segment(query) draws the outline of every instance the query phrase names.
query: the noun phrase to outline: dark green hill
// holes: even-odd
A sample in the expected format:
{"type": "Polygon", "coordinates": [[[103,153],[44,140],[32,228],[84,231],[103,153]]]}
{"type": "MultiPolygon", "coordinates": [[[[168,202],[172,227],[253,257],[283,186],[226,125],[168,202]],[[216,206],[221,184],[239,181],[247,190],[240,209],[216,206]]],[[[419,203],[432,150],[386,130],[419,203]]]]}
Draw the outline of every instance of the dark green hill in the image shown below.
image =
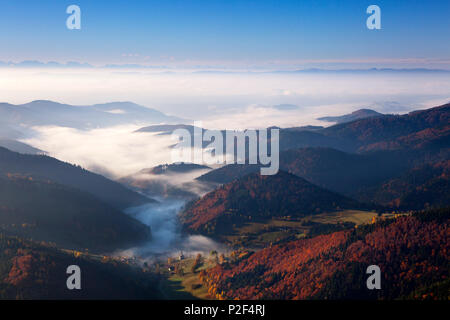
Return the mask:
{"type": "Polygon", "coordinates": [[[252,173],[259,172],[261,165],[235,164],[230,164],[219,168],[206,173],[195,179],[197,180],[207,182],[222,184],[228,183],[252,173]]]}
{"type": "Polygon", "coordinates": [[[0,178],[0,227],[8,233],[41,241],[53,242],[59,246],[70,248],[87,248],[94,251],[110,251],[135,245],[150,238],[150,232],[149,228],[118,210],[102,202],[88,193],[48,181],[40,180],[30,177],[8,175],[0,178]]]}
{"type": "Polygon", "coordinates": [[[405,210],[418,210],[430,208],[438,208],[450,206],[450,160],[434,163],[429,163],[419,166],[407,171],[400,176],[386,181],[367,191],[362,197],[367,201],[371,201],[405,210]]]}
{"type": "Polygon", "coordinates": [[[90,193],[106,203],[119,209],[124,209],[128,207],[139,205],[153,201],[137,193],[130,190],[118,183],[110,180],[100,175],[85,170],[78,166],[72,165],[44,155],[28,155],[16,153],[4,148],[0,147],[0,174],[4,175],[9,173],[13,174],[30,175],[36,178],[48,179],[60,184],[75,188],[90,193]]]}
{"type": "MultiPolygon", "coordinates": [[[[446,203],[445,199],[449,195],[448,180],[448,159],[450,147],[436,148],[428,146],[413,150],[386,150],[361,154],[349,153],[329,148],[307,148],[286,150],[280,153],[280,169],[299,176],[316,185],[347,196],[362,202],[405,209],[422,209],[439,206],[446,203]],[[436,190],[436,196],[431,196],[433,192],[433,186],[440,188],[436,190]],[[407,195],[411,192],[415,195],[414,200],[407,195]],[[437,196],[438,192],[443,196],[437,196]]],[[[260,170],[260,165],[244,165],[232,164],[211,171],[197,178],[201,181],[223,184],[260,170]]]]}
{"type": "MultiPolygon", "coordinates": [[[[395,152],[383,153],[385,152],[374,153],[367,155],[353,154],[329,148],[303,148],[284,151],[280,153],[280,169],[291,173],[301,177],[317,185],[330,190],[352,196],[357,195],[358,191],[374,185],[383,181],[388,178],[395,176],[407,169],[409,165],[403,153],[395,152]]],[[[246,165],[232,164],[211,171],[197,178],[198,180],[219,183],[227,183],[253,172],[259,171],[260,165],[246,165]]]]}
{"type": "Polygon", "coordinates": [[[370,109],[360,109],[348,114],[340,116],[329,116],[318,118],[318,120],[320,120],[330,122],[342,123],[349,122],[361,119],[378,116],[382,116],[382,114],[370,109]]]}

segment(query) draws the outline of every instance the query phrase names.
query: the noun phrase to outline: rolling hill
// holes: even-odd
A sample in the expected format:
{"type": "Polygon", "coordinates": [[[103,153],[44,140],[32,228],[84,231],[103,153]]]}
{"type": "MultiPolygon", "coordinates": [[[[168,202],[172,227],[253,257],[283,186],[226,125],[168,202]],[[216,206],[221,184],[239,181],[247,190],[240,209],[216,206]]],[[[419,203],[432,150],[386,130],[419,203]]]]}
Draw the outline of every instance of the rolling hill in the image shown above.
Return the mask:
{"type": "Polygon", "coordinates": [[[260,170],[261,166],[257,164],[253,165],[245,164],[229,164],[206,173],[195,179],[202,181],[214,183],[223,184],[229,183],[235,180],[250,174],[258,172],[260,170]]]}
{"type": "Polygon", "coordinates": [[[183,119],[166,115],[159,111],[135,104],[131,102],[114,102],[89,106],[77,106],[59,103],[53,101],[43,100],[37,100],[29,103],[19,105],[15,105],[7,103],[0,103],[0,119],[4,124],[14,126],[21,124],[28,127],[49,125],[62,126],[80,129],[86,129],[118,125],[140,124],[170,123],[183,121],[183,119]]]}
{"type": "MultiPolygon", "coordinates": [[[[405,154],[392,152],[388,153],[379,152],[368,155],[352,154],[329,148],[302,148],[284,151],[280,153],[280,169],[296,175],[324,188],[337,192],[353,196],[357,195],[358,191],[383,181],[402,172],[408,168],[408,162],[405,161],[405,154]]],[[[227,183],[253,172],[259,171],[260,165],[246,165],[232,164],[211,171],[197,178],[198,180],[219,183],[227,183]]]]}
{"type": "MultiPolygon", "coordinates": [[[[320,132],[325,136],[335,138],[350,143],[354,151],[363,151],[369,148],[370,145],[388,143],[394,140],[399,142],[395,149],[409,148],[411,146],[406,143],[401,143],[401,137],[405,137],[422,132],[432,128],[442,130],[450,124],[450,104],[423,110],[411,112],[405,115],[386,115],[358,120],[348,123],[338,124],[324,129],[320,132]]],[[[435,134],[421,135],[421,141],[424,142],[430,139],[436,139],[435,134]]],[[[448,136],[448,128],[441,133],[448,136]]],[[[381,147],[376,149],[382,149],[381,147]]]]}
{"type": "Polygon", "coordinates": [[[348,152],[361,152],[377,150],[389,150],[408,149],[414,141],[421,144],[434,143],[436,147],[442,146],[448,143],[448,124],[450,121],[450,104],[444,105],[424,110],[416,111],[403,115],[381,115],[338,124],[329,127],[311,131],[303,131],[293,130],[294,128],[280,129],[280,150],[284,150],[309,147],[326,147],[348,152]]]}
{"type": "Polygon", "coordinates": [[[10,150],[16,152],[24,154],[32,154],[36,155],[40,154],[41,155],[46,154],[46,152],[42,150],[33,147],[29,145],[16,140],[6,139],[1,139],[0,137],[0,147],[2,147],[10,150]]]}
{"type": "Polygon", "coordinates": [[[261,221],[277,217],[300,217],[328,211],[364,207],[360,203],[335,193],[316,186],[303,179],[288,173],[281,171],[277,174],[272,176],[262,176],[256,172],[224,185],[188,205],[186,209],[180,216],[180,220],[187,231],[216,235],[221,232],[225,232],[248,221],[261,221]]]}
{"type": "MultiPolygon", "coordinates": [[[[301,177],[316,185],[345,195],[362,202],[379,204],[401,209],[422,209],[439,206],[446,203],[445,199],[450,191],[446,178],[437,170],[427,170],[431,167],[441,167],[448,159],[450,152],[449,124],[450,104],[416,112],[400,116],[396,115],[385,115],[358,120],[308,132],[289,129],[282,129],[280,133],[280,169],[301,177]],[[436,194],[432,197],[432,190],[436,186],[436,194]],[[422,180],[428,176],[427,182],[422,180]]],[[[213,170],[198,178],[198,180],[216,183],[228,183],[245,175],[259,170],[259,165],[240,165],[232,164],[213,170]]]]}
{"type": "Polygon", "coordinates": [[[94,252],[109,251],[129,247],[150,239],[150,229],[136,220],[102,202],[90,194],[46,180],[37,179],[29,176],[14,175],[10,174],[0,178],[0,228],[6,233],[26,238],[55,243],[58,247],[82,249],[87,248],[94,252]]]}
{"type": "MultiPolygon", "coordinates": [[[[362,154],[353,154],[327,148],[305,148],[288,150],[280,153],[280,169],[301,177],[318,186],[347,196],[362,202],[391,207],[392,209],[415,210],[445,206],[450,190],[448,186],[448,160],[447,160],[450,149],[446,148],[435,151],[428,148],[417,150],[380,151],[362,154]],[[410,192],[415,194],[414,199],[409,196],[410,192]],[[433,189],[436,193],[432,197],[433,189]]],[[[251,173],[259,172],[260,165],[246,165],[232,164],[211,171],[197,178],[199,181],[222,184],[227,183],[251,173]]]]}
{"type": "Polygon", "coordinates": [[[341,123],[349,122],[361,119],[372,117],[381,116],[382,114],[370,109],[360,109],[348,114],[340,116],[329,116],[318,118],[318,120],[330,122],[341,123]]]}
{"type": "Polygon", "coordinates": [[[88,192],[104,202],[118,209],[124,209],[128,207],[135,206],[154,201],[130,190],[118,183],[107,179],[100,175],[92,173],[78,166],[72,165],[44,155],[30,155],[20,154],[0,147],[0,175],[13,174],[30,175],[36,178],[47,179],[57,183],[88,192]]]}
{"type": "Polygon", "coordinates": [[[422,209],[446,207],[450,206],[450,160],[433,163],[427,163],[423,165],[412,168],[396,178],[389,179],[376,187],[367,190],[366,194],[361,194],[362,200],[368,200],[404,210],[418,210],[422,209]]]}
{"type": "MultiPolygon", "coordinates": [[[[406,150],[412,147],[418,148],[429,146],[436,148],[448,145],[449,141],[450,103],[437,107],[413,112],[403,115],[383,115],[370,110],[359,110],[352,114],[343,116],[343,122],[326,128],[313,126],[285,128],[280,129],[280,151],[311,147],[318,147],[331,148],[346,152],[357,153],[379,150],[406,150]]],[[[141,128],[136,132],[158,132],[164,135],[170,134],[177,129],[186,129],[193,135],[195,127],[191,125],[177,124],[179,125],[155,125],[141,128]]],[[[214,130],[215,133],[221,133],[223,137],[226,130],[214,130]]],[[[204,132],[205,129],[199,128],[199,132],[204,132]]],[[[204,147],[209,144],[204,142],[204,147]]]]}

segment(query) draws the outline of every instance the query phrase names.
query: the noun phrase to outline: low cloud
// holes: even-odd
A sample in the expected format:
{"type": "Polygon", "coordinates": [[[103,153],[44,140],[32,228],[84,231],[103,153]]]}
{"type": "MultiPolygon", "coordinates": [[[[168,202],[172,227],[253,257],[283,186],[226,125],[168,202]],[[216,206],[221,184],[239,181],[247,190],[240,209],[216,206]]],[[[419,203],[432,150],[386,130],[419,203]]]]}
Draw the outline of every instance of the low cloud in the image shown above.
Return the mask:
{"type": "Polygon", "coordinates": [[[171,256],[175,256],[181,251],[188,256],[200,253],[204,254],[214,250],[222,251],[223,247],[211,239],[198,235],[182,235],[177,220],[177,214],[186,202],[179,200],[171,200],[163,199],[160,203],[156,204],[153,203],[137,207],[131,208],[126,212],[143,223],[151,227],[152,231],[152,240],[144,245],[119,252],[118,255],[127,256],[137,256],[150,259],[156,256],[164,255],[171,256]]]}
{"type": "Polygon", "coordinates": [[[170,147],[173,143],[170,136],[158,135],[154,133],[134,133],[140,127],[134,126],[121,126],[89,130],[80,130],[72,128],[51,126],[53,127],[33,127],[37,135],[21,141],[48,152],[50,156],[78,165],[90,170],[106,174],[112,178],[119,178],[123,176],[133,174],[144,168],[148,168],[163,163],[171,163],[170,147]]]}

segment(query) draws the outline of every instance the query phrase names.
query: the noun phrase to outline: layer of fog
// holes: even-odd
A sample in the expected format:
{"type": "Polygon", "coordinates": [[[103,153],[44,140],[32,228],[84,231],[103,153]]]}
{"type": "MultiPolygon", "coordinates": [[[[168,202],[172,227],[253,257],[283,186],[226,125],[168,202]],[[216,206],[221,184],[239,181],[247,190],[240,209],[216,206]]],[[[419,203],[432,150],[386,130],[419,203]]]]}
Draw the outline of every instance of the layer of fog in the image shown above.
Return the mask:
{"type": "Polygon", "coordinates": [[[287,74],[165,73],[158,73],[137,69],[120,72],[104,69],[81,70],[69,69],[60,70],[14,69],[0,69],[0,95],[4,101],[15,103],[23,103],[38,99],[45,99],[77,105],[87,105],[112,101],[131,101],[166,113],[193,120],[202,120],[207,128],[253,128],[274,125],[283,127],[307,124],[318,124],[315,117],[327,115],[340,115],[362,107],[372,107],[379,112],[406,112],[411,110],[433,106],[448,101],[450,97],[450,74],[428,73],[333,74],[287,74]],[[298,106],[298,110],[280,110],[270,107],[280,104],[290,104],[298,106]],[[397,102],[401,108],[391,108],[391,101],[397,102]]]}
{"type": "Polygon", "coordinates": [[[173,197],[180,198],[186,198],[190,199],[202,196],[208,192],[212,191],[212,185],[205,182],[197,181],[196,178],[212,170],[213,169],[201,169],[183,173],[173,172],[162,174],[153,174],[146,172],[139,172],[121,179],[119,181],[153,198],[156,196],[167,198],[173,197]]]}
{"type": "Polygon", "coordinates": [[[134,217],[143,223],[151,227],[152,233],[152,240],[141,246],[119,252],[118,255],[125,256],[137,256],[146,259],[163,256],[174,256],[182,252],[187,256],[190,256],[199,253],[205,254],[212,250],[223,251],[223,246],[206,237],[198,235],[183,235],[180,231],[176,216],[186,202],[179,200],[159,199],[161,203],[155,204],[153,203],[128,209],[127,213],[134,217]]]}
{"type": "Polygon", "coordinates": [[[141,180],[145,181],[149,180],[153,180],[165,182],[169,182],[176,186],[180,186],[186,183],[192,182],[196,178],[210,171],[212,169],[201,169],[197,170],[194,170],[190,172],[180,173],[174,173],[174,172],[163,174],[154,174],[139,172],[131,176],[137,180],[141,180]]]}
{"type": "MultiPolygon", "coordinates": [[[[193,195],[200,196],[210,190],[194,179],[210,170],[206,169],[198,170],[189,173],[151,174],[147,174],[140,172],[145,168],[150,168],[165,163],[172,163],[170,146],[175,144],[170,135],[158,135],[157,133],[135,132],[138,127],[134,126],[120,126],[107,128],[88,130],[81,130],[64,127],[33,127],[36,135],[23,141],[31,145],[47,150],[50,156],[78,165],[111,178],[116,179],[126,176],[130,186],[135,186],[147,181],[159,183],[165,188],[170,185],[189,191],[193,195]]],[[[212,250],[218,250],[220,246],[212,240],[202,236],[183,236],[178,226],[177,215],[188,199],[172,199],[160,197],[157,203],[150,203],[146,205],[130,209],[126,212],[152,228],[152,240],[139,247],[120,252],[121,256],[137,256],[147,259],[152,259],[158,256],[174,255],[183,250],[187,255],[198,253],[206,253],[212,250]]],[[[154,198],[160,194],[146,194],[154,198]]],[[[145,193],[145,187],[138,191],[145,193]]]]}
{"type": "Polygon", "coordinates": [[[33,128],[36,133],[33,137],[21,140],[24,142],[47,152],[51,156],[70,163],[79,165],[89,170],[103,174],[116,179],[124,176],[133,174],[145,168],[149,168],[164,163],[171,163],[171,147],[174,143],[170,136],[153,133],[134,133],[139,127],[129,125],[89,130],[81,130],[65,127],[37,127],[33,128]]]}

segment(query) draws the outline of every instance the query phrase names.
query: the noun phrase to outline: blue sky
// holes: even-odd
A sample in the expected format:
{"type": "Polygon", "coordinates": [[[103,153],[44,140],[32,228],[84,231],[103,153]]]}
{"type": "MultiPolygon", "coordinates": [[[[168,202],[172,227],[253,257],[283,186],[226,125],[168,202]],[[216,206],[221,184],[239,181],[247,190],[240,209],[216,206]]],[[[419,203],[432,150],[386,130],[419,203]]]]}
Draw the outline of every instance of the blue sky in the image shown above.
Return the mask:
{"type": "Polygon", "coordinates": [[[48,1],[0,0],[0,61],[36,60],[65,62],[70,61],[88,62],[92,64],[123,63],[182,65],[248,66],[253,65],[324,66],[349,65],[409,67],[417,66],[450,68],[450,25],[448,21],[450,12],[450,0],[418,1],[414,0],[366,1],[339,0],[256,1],[216,0],[104,1],[94,0],[48,1]],[[82,13],[82,30],[74,31],[66,29],[65,22],[67,18],[66,9],[71,4],[80,5],[82,13]],[[372,4],[380,5],[382,16],[382,30],[371,31],[366,28],[366,8],[372,4]]]}

